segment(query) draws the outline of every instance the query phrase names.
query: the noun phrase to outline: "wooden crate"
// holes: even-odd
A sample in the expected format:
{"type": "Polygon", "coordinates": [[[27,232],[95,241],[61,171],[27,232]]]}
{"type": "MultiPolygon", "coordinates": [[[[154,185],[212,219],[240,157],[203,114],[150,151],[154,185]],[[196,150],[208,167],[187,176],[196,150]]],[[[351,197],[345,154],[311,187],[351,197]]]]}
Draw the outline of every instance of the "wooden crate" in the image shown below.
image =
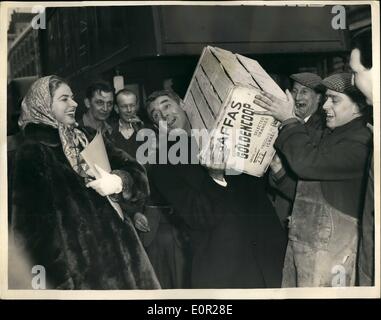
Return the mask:
{"type": "MultiPolygon", "coordinates": [[[[213,139],[217,142],[214,147],[220,150],[230,150],[227,159],[227,168],[260,177],[265,173],[275,152],[273,145],[277,136],[279,123],[270,116],[258,116],[253,110],[264,110],[253,103],[254,97],[261,90],[269,92],[282,99],[286,99],[285,94],[275,82],[255,60],[219,48],[207,46],[203,51],[184,99],[186,112],[192,128],[200,130],[205,129],[211,133],[213,129],[213,139]],[[249,108],[244,110],[252,115],[249,122],[243,119],[250,116],[242,114],[244,107],[237,112],[236,108],[238,104],[249,108]],[[239,143],[245,139],[247,143],[239,143]],[[234,118],[230,117],[235,114],[234,118]]],[[[208,159],[214,151],[209,150],[209,140],[203,140],[196,138],[201,154],[201,163],[207,164],[208,159]]]]}
{"type": "Polygon", "coordinates": [[[215,47],[207,46],[203,51],[185,96],[184,101],[186,106],[185,110],[190,121],[192,128],[197,129],[209,129],[213,128],[219,113],[229,93],[234,86],[242,85],[264,90],[269,92],[280,98],[285,98],[285,94],[260,65],[257,61],[232,52],[215,47]]]}

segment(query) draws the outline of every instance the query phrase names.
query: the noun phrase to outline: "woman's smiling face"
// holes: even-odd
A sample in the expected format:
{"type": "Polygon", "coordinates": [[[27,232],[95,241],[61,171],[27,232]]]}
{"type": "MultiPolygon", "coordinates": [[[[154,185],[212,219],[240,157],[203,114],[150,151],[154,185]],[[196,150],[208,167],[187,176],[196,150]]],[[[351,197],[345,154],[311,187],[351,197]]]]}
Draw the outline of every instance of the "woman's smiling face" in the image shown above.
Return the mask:
{"type": "Polygon", "coordinates": [[[73,94],[69,86],[63,83],[55,90],[52,101],[52,112],[57,121],[65,125],[71,125],[75,124],[75,112],[78,105],[73,99],[73,94]]]}

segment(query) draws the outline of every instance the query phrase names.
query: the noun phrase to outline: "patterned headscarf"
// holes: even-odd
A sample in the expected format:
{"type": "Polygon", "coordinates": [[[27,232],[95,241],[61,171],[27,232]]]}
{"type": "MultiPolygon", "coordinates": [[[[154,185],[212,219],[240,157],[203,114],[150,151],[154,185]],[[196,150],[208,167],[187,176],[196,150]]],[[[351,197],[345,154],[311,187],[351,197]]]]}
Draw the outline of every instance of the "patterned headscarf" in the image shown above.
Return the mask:
{"type": "Polygon", "coordinates": [[[64,153],[72,167],[78,174],[85,177],[88,166],[79,154],[79,149],[86,148],[88,141],[84,133],[78,129],[76,129],[74,125],[71,126],[65,125],[57,121],[52,112],[52,97],[50,92],[49,85],[52,76],[47,76],[41,78],[34,82],[22,102],[21,113],[18,123],[22,130],[26,125],[30,123],[47,125],[58,129],[59,134],[64,153]]]}

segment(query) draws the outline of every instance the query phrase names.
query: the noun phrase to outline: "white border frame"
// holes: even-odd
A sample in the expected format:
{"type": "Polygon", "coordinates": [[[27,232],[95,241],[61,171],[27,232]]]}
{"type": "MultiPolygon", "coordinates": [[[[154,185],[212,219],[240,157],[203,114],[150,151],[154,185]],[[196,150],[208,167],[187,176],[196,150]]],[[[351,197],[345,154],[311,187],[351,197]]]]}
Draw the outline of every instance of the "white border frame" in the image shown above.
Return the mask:
{"type": "Polygon", "coordinates": [[[188,1],[87,1],[80,2],[75,1],[71,2],[0,2],[0,103],[1,107],[0,122],[0,181],[1,185],[0,206],[0,298],[7,299],[66,299],[70,300],[81,299],[107,300],[112,299],[132,299],[136,300],[167,299],[287,299],[303,298],[308,299],[315,298],[319,299],[328,298],[380,298],[380,145],[380,33],[379,2],[375,1],[225,1],[221,2],[213,1],[194,2],[188,1]],[[302,5],[314,6],[333,5],[370,5],[372,9],[372,27],[373,65],[374,77],[373,86],[374,140],[375,216],[375,259],[376,263],[375,276],[375,287],[327,288],[255,289],[187,289],[155,290],[120,290],[115,291],[83,290],[74,291],[62,290],[8,290],[8,248],[7,215],[7,146],[6,133],[7,63],[7,45],[8,9],[17,8],[29,8],[35,5],[51,7],[96,6],[124,6],[143,5],[189,5],[206,6],[210,5],[227,6],[248,5],[253,6],[274,6],[285,5],[289,6],[302,5]]]}

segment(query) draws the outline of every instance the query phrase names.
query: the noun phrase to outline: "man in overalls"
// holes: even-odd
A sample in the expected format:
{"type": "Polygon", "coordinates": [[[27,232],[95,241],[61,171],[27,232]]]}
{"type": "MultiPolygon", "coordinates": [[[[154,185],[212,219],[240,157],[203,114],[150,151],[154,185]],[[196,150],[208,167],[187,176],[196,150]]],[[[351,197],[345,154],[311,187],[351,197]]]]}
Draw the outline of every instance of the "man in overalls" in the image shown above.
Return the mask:
{"type": "MultiPolygon", "coordinates": [[[[294,112],[296,116],[304,121],[307,129],[314,139],[319,140],[322,126],[325,124],[325,117],[322,111],[321,77],[316,74],[308,72],[299,73],[293,74],[289,77],[294,81],[291,93],[295,101],[295,108],[294,112]]],[[[284,166],[281,159],[278,155],[275,155],[270,165],[269,184],[271,188],[273,204],[280,219],[283,227],[287,227],[289,215],[291,214],[293,201],[295,196],[295,191],[297,182],[297,178],[289,168],[284,166]]]]}
{"type": "Polygon", "coordinates": [[[365,186],[367,165],[371,143],[371,133],[367,127],[362,112],[366,106],[365,98],[357,88],[352,85],[351,74],[341,73],[325,78],[321,84],[327,89],[323,108],[326,114],[326,128],[323,132],[321,140],[317,142],[312,139],[304,123],[293,115],[293,100],[291,94],[287,91],[288,101],[284,102],[270,94],[266,93],[256,96],[255,103],[268,111],[262,113],[272,115],[282,123],[279,135],[275,144],[278,153],[282,154],[298,178],[295,198],[289,226],[289,241],[284,265],[282,287],[353,286],[355,282],[355,271],[358,241],[358,222],[362,210],[365,186]]]}

